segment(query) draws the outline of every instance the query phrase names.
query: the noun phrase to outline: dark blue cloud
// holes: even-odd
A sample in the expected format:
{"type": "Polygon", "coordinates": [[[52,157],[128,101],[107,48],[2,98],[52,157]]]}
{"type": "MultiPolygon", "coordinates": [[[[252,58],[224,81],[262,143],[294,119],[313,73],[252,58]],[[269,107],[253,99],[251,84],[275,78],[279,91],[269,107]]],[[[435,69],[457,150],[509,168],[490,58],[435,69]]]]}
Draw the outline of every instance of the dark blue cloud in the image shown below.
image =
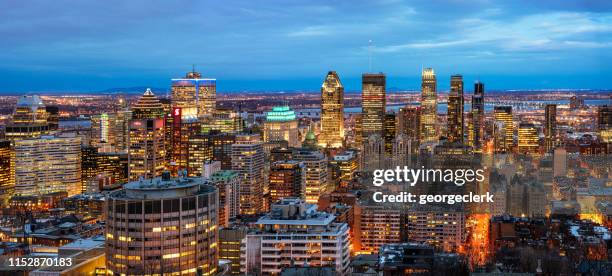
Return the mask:
{"type": "Polygon", "coordinates": [[[389,76],[389,86],[411,89],[419,88],[418,76],[421,66],[434,67],[438,73],[441,90],[448,87],[448,75],[461,72],[469,79],[482,78],[490,88],[543,88],[560,87],[611,88],[612,34],[612,4],[608,1],[452,1],[308,1],[112,1],[15,1],[1,0],[0,6],[0,91],[93,91],[113,87],[143,86],[168,87],[170,78],[183,75],[194,63],[204,75],[218,78],[219,90],[270,89],[294,89],[317,90],[327,70],[338,70],[348,89],[360,89],[359,75],[368,69],[368,40],[372,40],[373,71],[385,71],[389,76]]]}

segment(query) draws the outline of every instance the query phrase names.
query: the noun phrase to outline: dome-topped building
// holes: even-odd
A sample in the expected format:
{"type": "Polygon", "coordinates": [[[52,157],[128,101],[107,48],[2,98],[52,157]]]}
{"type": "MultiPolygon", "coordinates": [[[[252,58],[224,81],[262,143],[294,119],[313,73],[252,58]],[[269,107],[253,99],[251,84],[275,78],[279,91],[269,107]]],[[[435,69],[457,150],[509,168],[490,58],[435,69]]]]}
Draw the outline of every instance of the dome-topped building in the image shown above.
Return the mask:
{"type": "Polygon", "coordinates": [[[11,140],[18,140],[30,138],[36,138],[49,132],[49,125],[47,121],[48,117],[45,106],[41,98],[37,95],[23,95],[18,100],[13,113],[12,120],[6,127],[6,137],[11,140]]]}

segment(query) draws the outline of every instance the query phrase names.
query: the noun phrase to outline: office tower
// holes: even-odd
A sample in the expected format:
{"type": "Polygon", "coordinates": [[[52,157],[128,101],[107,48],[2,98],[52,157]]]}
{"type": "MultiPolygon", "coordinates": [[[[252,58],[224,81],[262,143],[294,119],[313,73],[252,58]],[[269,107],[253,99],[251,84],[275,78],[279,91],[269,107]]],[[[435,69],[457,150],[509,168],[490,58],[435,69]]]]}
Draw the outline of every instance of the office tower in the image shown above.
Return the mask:
{"type": "Polygon", "coordinates": [[[236,226],[234,227],[224,227],[219,229],[219,260],[226,260],[230,261],[230,268],[229,273],[233,275],[240,274],[241,241],[245,238],[248,232],[248,228],[243,226],[236,226]]]}
{"type": "Polygon", "coordinates": [[[193,71],[186,74],[185,78],[180,78],[172,79],[172,106],[175,107],[181,108],[184,115],[199,117],[211,116],[216,108],[216,79],[202,78],[200,73],[193,71]]]}
{"type": "Polygon", "coordinates": [[[59,108],[56,106],[45,106],[45,110],[47,114],[47,122],[49,126],[49,130],[58,130],[59,126],[59,108]]]}
{"type": "Polygon", "coordinates": [[[361,117],[362,125],[362,135],[364,139],[373,134],[377,134],[382,138],[384,134],[383,130],[384,128],[384,118],[386,111],[386,76],[382,73],[371,74],[367,73],[362,75],[362,119],[361,117]]]}
{"type": "Polygon", "coordinates": [[[46,111],[45,106],[39,96],[35,95],[24,95],[19,98],[13,113],[12,121],[6,125],[5,132],[6,139],[14,141],[15,140],[31,138],[37,138],[48,133],[49,131],[48,115],[46,111]]]}
{"type": "Polygon", "coordinates": [[[535,125],[530,123],[520,123],[518,131],[518,152],[525,154],[531,154],[538,153],[539,149],[538,139],[539,139],[538,131],[535,125]]]}
{"type": "Polygon", "coordinates": [[[215,132],[228,133],[238,133],[243,131],[244,123],[240,114],[230,109],[216,109],[211,116],[203,119],[202,128],[203,133],[215,132]]]}
{"type": "Polygon", "coordinates": [[[475,152],[482,152],[482,147],[484,135],[484,121],[485,117],[484,96],[484,82],[476,81],[474,85],[474,94],[472,97],[472,105],[470,113],[470,119],[468,133],[468,145],[472,147],[475,152]]]}
{"type": "Polygon", "coordinates": [[[218,193],[214,187],[204,184],[200,178],[171,178],[168,171],[159,178],[131,182],[124,185],[124,189],[112,192],[108,196],[105,249],[106,255],[106,269],[114,275],[160,275],[164,274],[181,275],[213,275],[217,272],[218,258],[218,235],[217,212],[218,193]],[[125,224],[129,219],[129,227],[125,224]]]}
{"type": "Polygon", "coordinates": [[[303,149],[298,151],[294,157],[294,160],[301,162],[304,166],[305,189],[303,192],[303,197],[307,203],[316,204],[321,195],[328,191],[328,182],[327,157],[321,152],[313,150],[305,150],[303,149]]]}
{"type": "Polygon", "coordinates": [[[353,136],[354,142],[352,146],[355,148],[360,148],[362,147],[364,138],[363,133],[363,126],[362,122],[363,114],[354,114],[354,123],[353,136]]]}
{"type": "Polygon", "coordinates": [[[384,140],[385,154],[387,155],[391,155],[393,151],[393,142],[397,134],[396,114],[391,112],[385,114],[384,121],[384,134],[383,138],[384,140]]]}
{"type": "Polygon", "coordinates": [[[412,151],[412,141],[407,135],[402,133],[398,135],[393,139],[392,144],[392,151],[390,161],[388,158],[386,163],[392,165],[386,167],[394,168],[398,166],[402,166],[409,165],[410,159],[410,155],[412,151]]]}
{"type": "Polygon", "coordinates": [[[564,148],[560,147],[555,149],[554,148],[553,159],[553,177],[564,176],[568,175],[567,174],[567,152],[564,148]]]}
{"type": "Polygon", "coordinates": [[[270,150],[269,160],[271,164],[278,161],[283,161],[292,160],[294,155],[297,153],[297,149],[295,148],[281,147],[277,147],[270,150]]]}
{"type": "Polygon", "coordinates": [[[321,87],[321,131],[319,137],[319,146],[324,147],[338,148],[342,147],[344,139],[344,89],[340,81],[338,74],[334,71],[329,71],[321,87]]]}
{"type": "Polygon", "coordinates": [[[349,229],[347,223],[334,223],[335,215],[316,211],[316,205],[306,203],[299,199],[284,199],[278,203],[272,205],[272,211],[258,220],[254,226],[256,230],[246,235],[241,248],[241,274],[275,275],[280,273],[284,267],[296,266],[301,267],[314,267],[329,266],[334,268],[336,273],[343,276],[349,275],[350,252],[349,237],[349,229]]]}
{"type": "Polygon", "coordinates": [[[85,193],[88,189],[89,183],[95,179],[98,174],[98,165],[97,167],[98,159],[98,150],[96,147],[88,146],[82,146],[81,149],[81,180],[80,193],[85,193]]]}
{"type": "Polygon", "coordinates": [[[133,113],[133,118],[129,123],[130,128],[129,133],[129,180],[137,180],[141,177],[147,179],[156,177],[161,175],[165,167],[164,127],[163,108],[161,104],[149,89],[143,95],[132,109],[133,113]]]}
{"type": "Polygon", "coordinates": [[[512,106],[494,106],[494,119],[497,124],[498,128],[497,127],[494,135],[496,140],[495,145],[495,152],[500,153],[504,153],[511,152],[513,147],[513,134],[514,132],[513,123],[512,106]]]}
{"type": "Polygon", "coordinates": [[[599,132],[600,140],[604,143],[612,144],[612,106],[603,105],[598,107],[597,116],[597,124],[599,132]]]}
{"type": "Polygon", "coordinates": [[[264,159],[263,144],[258,134],[243,134],[236,136],[236,142],[232,146],[232,170],[236,171],[240,177],[240,214],[256,214],[263,211],[264,177],[264,159]]]}
{"type": "Polygon", "coordinates": [[[345,187],[354,180],[357,171],[359,166],[359,162],[356,151],[345,151],[334,156],[330,162],[330,165],[336,167],[338,170],[339,175],[335,178],[338,178],[340,182],[340,186],[345,187]]]}
{"type": "Polygon", "coordinates": [[[400,108],[397,117],[397,134],[405,133],[410,139],[414,141],[418,141],[420,137],[420,133],[421,107],[413,107],[408,106],[400,108]]]}
{"type": "Polygon", "coordinates": [[[230,221],[236,218],[240,213],[240,177],[237,172],[229,170],[220,170],[215,172],[210,176],[210,180],[219,191],[219,225],[226,227],[230,226],[230,221]]]}
{"type": "Polygon", "coordinates": [[[209,134],[212,146],[213,156],[213,160],[221,162],[221,170],[230,170],[232,167],[232,144],[234,144],[236,140],[236,135],[232,134],[222,133],[218,133],[214,134],[209,134]]]}
{"type": "Polygon", "coordinates": [[[545,108],[545,122],[544,126],[545,144],[545,152],[551,152],[555,148],[557,139],[556,136],[556,104],[547,104],[545,108]]]}
{"type": "Polygon", "coordinates": [[[124,108],[119,110],[115,113],[115,120],[114,129],[111,129],[112,133],[111,137],[115,137],[115,151],[120,152],[127,152],[129,148],[129,137],[130,121],[132,118],[132,112],[128,108],[124,108]]]}
{"type": "Polygon", "coordinates": [[[584,100],[583,98],[579,96],[573,95],[570,99],[569,105],[571,110],[579,109],[584,107],[584,100]]]}
{"type": "Polygon", "coordinates": [[[15,170],[14,161],[14,151],[9,140],[0,140],[0,206],[3,207],[8,206],[8,201],[13,195],[15,186],[14,179],[14,174],[15,170]]]}
{"type": "Polygon", "coordinates": [[[97,156],[97,162],[98,174],[104,177],[110,178],[110,184],[122,184],[128,182],[128,154],[124,152],[108,153],[101,153],[99,152],[97,156]]]}
{"type": "Polygon", "coordinates": [[[436,76],[434,70],[431,68],[425,68],[422,72],[422,82],[421,89],[422,89],[421,98],[420,143],[429,142],[434,142],[438,140],[437,125],[436,127],[437,117],[437,99],[436,76]]]}
{"type": "Polygon", "coordinates": [[[464,127],[464,98],[463,79],[462,75],[452,75],[451,77],[450,92],[448,98],[447,125],[447,138],[449,142],[456,143],[463,143],[464,127]]]}
{"type": "Polygon", "coordinates": [[[405,229],[405,233],[407,240],[431,244],[434,248],[448,252],[455,252],[463,243],[465,235],[465,213],[461,211],[436,209],[430,210],[408,210],[404,217],[402,228],[405,229]]]}
{"type": "Polygon", "coordinates": [[[207,161],[213,161],[213,152],[212,148],[211,137],[207,135],[200,134],[196,134],[188,137],[187,164],[188,175],[193,177],[198,176],[202,176],[202,168],[207,161]]]}
{"type": "Polygon", "coordinates": [[[385,160],[384,151],[385,153],[385,147],[384,140],[378,135],[372,135],[365,139],[362,148],[362,157],[363,163],[361,167],[366,172],[371,172],[375,170],[384,168],[385,160]]]}
{"type": "Polygon", "coordinates": [[[266,120],[264,123],[264,142],[270,142],[287,141],[289,147],[298,147],[300,144],[298,126],[298,122],[294,111],[288,106],[276,106],[272,108],[272,111],[266,113],[266,120]]]}
{"type": "Polygon", "coordinates": [[[353,250],[356,252],[366,253],[365,254],[378,252],[379,246],[390,243],[396,243],[400,241],[401,209],[387,205],[363,203],[359,203],[354,206],[354,228],[353,232],[355,235],[353,239],[353,250]]]}
{"type": "Polygon", "coordinates": [[[303,197],[305,184],[304,179],[305,168],[304,164],[294,160],[289,160],[287,161],[277,161],[271,165],[269,175],[269,186],[270,200],[272,204],[277,202],[282,199],[292,197],[296,198],[303,197]]]}
{"type": "MultiPolygon", "coordinates": [[[[168,120],[166,116],[166,122],[172,123],[166,127],[172,129],[170,148],[168,150],[172,153],[168,154],[172,172],[175,176],[179,170],[189,169],[189,164],[188,164],[190,156],[189,147],[189,138],[200,134],[202,126],[198,118],[192,115],[188,115],[184,113],[184,109],[179,107],[174,107],[172,113],[172,119],[168,120]]],[[[167,132],[165,136],[167,137],[167,132]]]]}
{"type": "Polygon", "coordinates": [[[15,194],[23,196],[40,196],[57,192],[66,192],[68,197],[81,192],[81,139],[78,137],[65,137],[41,136],[41,138],[15,141],[15,194]]]}
{"type": "Polygon", "coordinates": [[[151,90],[152,89],[147,88],[143,95],[139,99],[132,107],[132,118],[136,120],[141,119],[164,118],[165,113],[164,113],[162,104],[161,103],[151,90]]]}
{"type": "MultiPolygon", "coordinates": [[[[123,139],[124,131],[123,127],[117,126],[117,123],[124,123],[117,120],[117,115],[113,113],[103,113],[98,115],[92,115],[90,120],[91,122],[91,137],[90,142],[91,146],[97,147],[100,152],[105,152],[124,151],[117,148],[117,139],[123,139]]],[[[124,145],[120,146],[124,148],[124,145]]]]}

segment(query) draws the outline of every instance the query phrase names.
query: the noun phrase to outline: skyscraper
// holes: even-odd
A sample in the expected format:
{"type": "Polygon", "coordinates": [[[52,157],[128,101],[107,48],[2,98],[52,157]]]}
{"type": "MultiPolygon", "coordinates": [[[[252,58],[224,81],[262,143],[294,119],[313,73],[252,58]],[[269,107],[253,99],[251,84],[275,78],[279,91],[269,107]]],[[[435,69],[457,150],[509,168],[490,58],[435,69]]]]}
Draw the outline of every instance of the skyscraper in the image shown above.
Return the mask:
{"type": "Polygon", "coordinates": [[[185,78],[180,78],[172,79],[172,107],[177,107],[181,108],[184,115],[190,115],[200,117],[211,116],[215,110],[216,106],[216,79],[206,78],[202,78],[200,73],[193,71],[186,74],[185,78]]]}
{"type": "Polygon", "coordinates": [[[218,225],[217,214],[218,192],[214,187],[204,184],[200,178],[171,178],[167,171],[163,177],[145,181],[136,181],[125,184],[123,189],[111,193],[108,198],[105,247],[106,257],[106,269],[114,275],[161,275],[165,274],[182,275],[215,275],[218,263],[218,225]],[[129,220],[129,226],[125,223],[129,220]]]}
{"type": "Polygon", "coordinates": [[[322,147],[328,147],[337,148],[342,146],[344,137],[344,89],[340,81],[338,74],[334,71],[329,71],[321,87],[321,131],[319,137],[319,145],[322,147]]]}
{"type": "Polygon", "coordinates": [[[259,135],[255,134],[236,135],[236,143],[232,145],[232,170],[238,172],[240,179],[240,214],[256,214],[263,211],[264,177],[264,156],[263,145],[259,135]]]}
{"type": "Polygon", "coordinates": [[[298,125],[295,113],[289,106],[276,106],[272,108],[272,111],[266,113],[266,120],[264,123],[264,142],[273,142],[286,141],[290,147],[297,147],[300,145],[298,125]]]}
{"type": "Polygon", "coordinates": [[[422,72],[422,83],[421,87],[422,91],[421,96],[421,114],[420,137],[420,143],[429,142],[434,142],[438,140],[437,125],[436,127],[437,117],[437,107],[436,76],[434,70],[431,68],[425,68],[422,72]]]}
{"type": "Polygon", "coordinates": [[[315,150],[308,150],[302,149],[294,156],[294,160],[304,163],[305,190],[303,193],[303,197],[307,203],[316,204],[321,195],[328,191],[328,182],[327,157],[322,152],[315,150]]]}
{"type": "Polygon", "coordinates": [[[199,134],[188,136],[188,151],[187,160],[188,176],[202,176],[202,168],[205,162],[213,160],[213,154],[211,137],[207,135],[199,134]]]}
{"type": "Polygon", "coordinates": [[[495,152],[500,153],[504,153],[511,152],[513,145],[513,132],[514,134],[512,108],[511,106],[494,106],[494,119],[496,123],[496,128],[495,135],[495,152]]]}
{"type": "Polygon", "coordinates": [[[172,129],[172,134],[170,137],[171,141],[169,150],[171,151],[170,158],[170,163],[173,175],[176,175],[178,170],[188,169],[188,164],[190,156],[189,147],[189,139],[201,133],[201,124],[197,117],[190,115],[185,115],[183,108],[178,107],[174,107],[172,113],[172,124],[166,127],[172,129]]]}
{"type": "Polygon", "coordinates": [[[151,91],[147,90],[132,109],[133,113],[133,120],[130,121],[129,142],[129,180],[137,180],[141,177],[146,178],[151,178],[160,176],[165,167],[164,126],[163,111],[163,107],[151,91]]]}
{"type": "Polygon", "coordinates": [[[15,142],[15,194],[25,196],[40,196],[57,192],[66,192],[68,197],[81,192],[81,141],[80,137],[70,136],[66,137],[42,136],[42,138],[21,140],[15,142]]]}
{"type": "Polygon", "coordinates": [[[520,123],[518,131],[518,152],[525,154],[531,154],[538,153],[538,147],[539,149],[538,141],[538,137],[539,137],[537,128],[533,124],[529,123],[520,123]]]}
{"type": "Polygon", "coordinates": [[[36,95],[24,95],[19,98],[13,113],[12,121],[6,124],[5,135],[8,140],[15,140],[31,138],[37,138],[49,132],[48,114],[47,114],[45,106],[41,98],[36,95]]]}
{"type": "Polygon", "coordinates": [[[230,220],[234,219],[238,216],[240,209],[240,179],[237,172],[229,170],[222,170],[215,172],[211,175],[210,179],[219,191],[219,216],[218,218],[220,226],[228,227],[230,220]]]}
{"type": "Polygon", "coordinates": [[[484,120],[485,116],[484,101],[484,82],[476,81],[474,85],[474,94],[472,97],[472,106],[470,114],[471,119],[469,123],[468,132],[468,145],[472,147],[475,152],[481,152],[482,148],[484,129],[484,120]]]}
{"type": "Polygon", "coordinates": [[[305,183],[304,182],[304,165],[298,161],[292,160],[286,161],[278,161],[272,164],[270,168],[269,179],[270,202],[273,204],[284,198],[294,197],[303,197],[305,183]]]}
{"type": "Polygon", "coordinates": [[[397,133],[396,114],[392,112],[389,112],[385,114],[384,121],[384,135],[385,153],[388,157],[392,154],[393,150],[393,143],[397,133]]]}
{"type": "Polygon", "coordinates": [[[397,130],[398,134],[406,134],[407,138],[411,140],[411,148],[415,150],[418,149],[420,139],[420,135],[421,107],[413,107],[407,106],[400,109],[397,118],[397,130]]]}
{"type": "Polygon", "coordinates": [[[373,134],[377,134],[383,138],[384,119],[386,108],[386,76],[382,73],[367,73],[362,75],[362,119],[361,117],[362,125],[362,134],[364,139],[373,134]]]}
{"type": "Polygon", "coordinates": [[[13,195],[14,191],[14,174],[15,170],[14,161],[14,152],[11,146],[10,141],[6,140],[0,140],[0,206],[7,206],[8,200],[13,195]]]}
{"type": "Polygon", "coordinates": [[[464,127],[464,113],[463,115],[464,106],[463,79],[461,75],[452,75],[451,77],[450,92],[448,98],[448,103],[447,122],[448,126],[447,129],[447,137],[449,142],[459,143],[463,143],[464,127]]]}
{"type": "Polygon", "coordinates": [[[556,136],[556,104],[547,104],[545,107],[545,124],[544,128],[545,142],[545,152],[551,152],[555,148],[557,139],[556,136]]]}

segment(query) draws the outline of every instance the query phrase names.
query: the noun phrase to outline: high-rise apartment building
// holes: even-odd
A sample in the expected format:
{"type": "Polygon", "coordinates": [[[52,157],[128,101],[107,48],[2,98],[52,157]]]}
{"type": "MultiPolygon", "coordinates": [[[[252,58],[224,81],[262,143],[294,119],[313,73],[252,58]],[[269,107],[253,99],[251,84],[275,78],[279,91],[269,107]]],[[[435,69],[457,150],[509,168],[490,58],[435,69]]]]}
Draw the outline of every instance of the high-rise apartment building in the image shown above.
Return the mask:
{"type": "Polygon", "coordinates": [[[377,134],[382,137],[384,135],[383,131],[384,127],[384,118],[386,111],[386,76],[382,73],[367,73],[362,75],[362,116],[361,120],[362,128],[362,136],[365,138],[373,134],[377,134]]]}
{"type": "Polygon", "coordinates": [[[141,177],[147,179],[160,176],[165,168],[165,157],[166,159],[164,140],[164,130],[163,107],[151,91],[147,90],[132,109],[133,114],[133,118],[129,123],[129,148],[128,152],[129,158],[129,180],[137,180],[141,177]]]}
{"type": "Polygon", "coordinates": [[[193,71],[186,74],[185,78],[178,78],[172,79],[172,107],[177,108],[175,107],[181,108],[184,115],[199,117],[211,116],[216,108],[216,79],[206,78],[202,78],[200,73],[193,71]]]}
{"type": "Polygon", "coordinates": [[[538,139],[539,139],[538,130],[534,124],[528,123],[520,123],[518,130],[518,152],[525,154],[534,154],[539,152],[539,148],[538,139]]]}
{"type": "Polygon", "coordinates": [[[270,166],[269,179],[269,186],[270,200],[271,204],[275,203],[284,198],[291,198],[289,197],[298,198],[303,197],[305,183],[304,180],[304,165],[298,161],[292,160],[285,161],[277,161],[270,166]]]}
{"type": "Polygon", "coordinates": [[[464,129],[464,100],[463,77],[460,75],[452,75],[451,78],[450,88],[450,92],[448,98],[447,125],[447,138],[449,142],[456,143],[463,143],[464,129]]]}
{"type": "Polygon", "coordinates": [[[303,149],[298,151],[294,157],[294,160],[301,162],[304,166],[304,175],[305,189],[303,192],[303,197],[307,203],[316,204],[321,195],[328,191],[328,173],[327,166],[328,160],[324,153],[314,150],[307,150],[303,149]]]}
{"type": "Polygon", "coordinates": [[[232,151],[231,155],[232,161],[232,169],[238,173],[240,178],[240,214],[256,214],[263,211],[264,177],[264,157],[263,144],[258,134],[243,134],[236,136],[236,142],[232,146],[232,151]]]}
{"type": "Polygon", "coordinates": [[[484,82],[476,81],[474,85],[474,93],[472,97],[472,105],[470,113],[470,119],[468,129],[468,145],[472,147],[475,152],[482,152],[482,147],[484,135],[484,121],[485,117],[484,100],[484,82]]]}
{"type": "Polygon", "coordinates": [[[214,187],[204,184],[200,178],[170,178],[170,172],[165,172],[162,177],[150,180],[136,181],[125,184],[123,189],[111,193],[107,201],[106,236],[105,242],[106,260],[106,269],[114,275],[160,275],[164,274],[183,275],[213,275],[217,272],[218,258],[218,235],[217,212],[218,193],[214,187]]]}
{"type": "Polygon", "coordinates": [[[334,215],[317,211],[316,205],[306,203],[299,199],[284,199],[278,203],[272,205],[270,213],[260,218],[254,225],[256,230],[246,235],[241,248],[241,270],[242,274],[276,275],[280,273],[284,267],[294,266],[301,267],[320,267],[325,266],[332,267],[338,275],[344,276],[350,274],[349,264],[350,260],[349,228],[347,224],[334,222],[334,215]]]}
{"type": "Polygon", "coordinates": [[[338,74],[334,71],[329,71],[321,87],[321,131],[319,137],[319,146],[324,147],[338,148],[342,146],[344,141],[344,89],[340,81],[338,74]]]}
{"type": "Polygon", "coordinates": [[[68,197],[81,192],[81,141],[80,137],[70,136],[65,137],[45,136],[40,136],[42,138],[21,140],[15,141],[15,195],[26,196],[40,196],[57,192],[66,192],[68,197]]]}
{"type": "Polygon", "coordinates": [[[465,212],[454,210],[446,210],[430,208],[421,210],[409,210],[403,216],[402,228],[407,240],[427,243],[438,249],[449,252],[455,252],[463,244],[465,237],[465,212]]]}
{"type": "Polygon", "coordinates": [[[394,243],[398,243],[400,239],[401,210],[398,208],[394,208],[388,205],[361,203],[354,206],[355,217],[354,228],[353,232],[355,235],[353,242],[353,247],[356,252],[371,253],[378,252],[378,250],[383,244],[394,243]]]}
{"type": "Polygon", "coordinates": [[[264,142],[271,142],[286,141],[290,147],[298,147],[301,142],[299,138],[298,122],[294,111],[288,106],[276,106],[272,108],[272,111],[266,113],[266,120],[264,123],[264,142]]]}
{"type": "Polygon", "coordinates": [[[547,104],[545,107],[545,122],[544,126],[545,150],[546,152],[550,152],[556,147],[557,137],[557,133],[556,135],[557,129],[556,114],[557,106],[554,104],[547,104]]]}
{"type": "Polygon", "coordinates": [[[224,227],[219,229],[219,260],[226,260],[230,261],[230,267],[229,274],[236,275],[240,274],[241,241],[245,238],[248,232],[248,228],[243,226],[237,226],[233,227],[224,227]]]}
{"type": "Polygon", "coordinates": [[[420,137],[420,143],[429,142],[434,142],[438,140],[437,125],[437,85],[435,71],[431,68],[424,68],[422,72],[421,97],[421,114],[420,137]]]}
{"type": "Polygon", "coordinates": [[[495,152],[500,153],[507,153],[512,151],[513,145],[513,138],[514,132],[513,121],[512,106],[494,106],[494,120],[497,126],[494,133],[495,139],[495,152]]]}
{"type": "Polygon", "coordinates": [[[48,133],[49,131],[48,115],[44,104],[41,98],[36,95],[24,95],[19,98],[13,113],[12,121],[7,124],[5,130],[5,135],[8,140],[15,140],[31,138],[37,138],[48,133]]]}

